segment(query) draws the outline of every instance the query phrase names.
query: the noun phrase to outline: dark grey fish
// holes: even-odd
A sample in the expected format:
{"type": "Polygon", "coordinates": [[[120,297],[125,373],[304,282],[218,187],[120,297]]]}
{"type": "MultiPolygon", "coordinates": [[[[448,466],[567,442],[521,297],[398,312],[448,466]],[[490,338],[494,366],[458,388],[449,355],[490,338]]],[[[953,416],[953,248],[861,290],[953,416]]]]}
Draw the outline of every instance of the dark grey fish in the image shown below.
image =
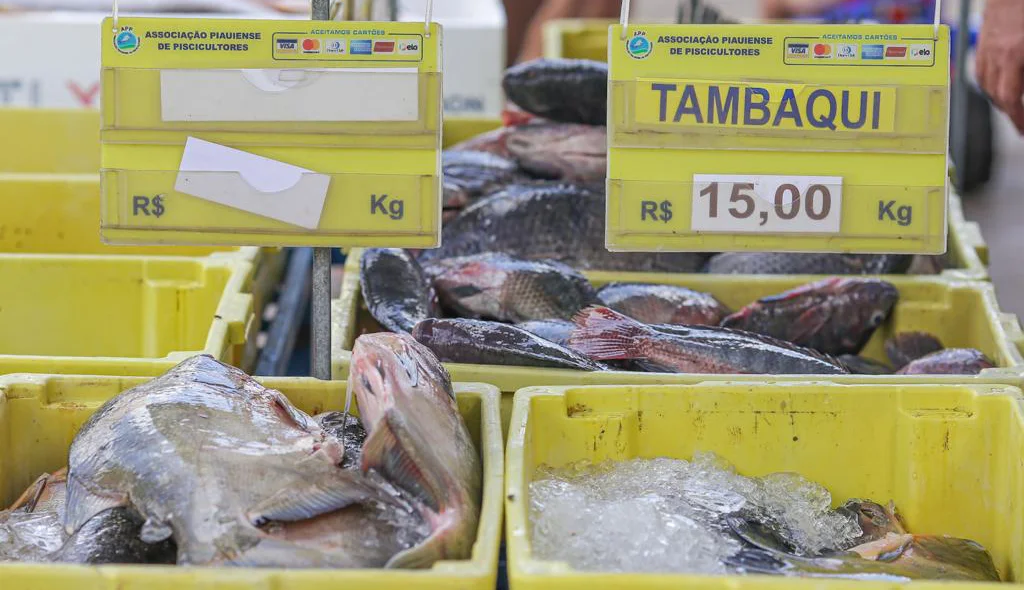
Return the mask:
{"type": "Polygon", "coordinates": [[[569,338],[572,332],[575,328],[575,324],[571,321],[558,319],[546,319],[542,320],[536,320],[519,323],[516,326],[549,341],[553,342],[563,347],[568,345],[569,338]]]}
{"type": "Polygon", "coordinates": [[[580,309],[594,302],[596,297],[595,289],[582,274],[568,266],[554,261],[524,261],[499,253],[486,253],[477,255],[445,259],[426,269],[432,280],[442,306],[461,317],[490,319],[499,321],[514,322],[553,318],[569,319],[580,309]]]}
{"type": "Polygon", "coordinates": [[[852,374],[865,375],[874,375],[893,374],[895,369],[881,362],[858,355],[845,354],[839,356],[838,359],[852,374]]]}
{"type": "Polygon", "coordinates": [[[607,136],[605,127],[578,124],[558,123],[522,125],[511,130],[506,140],[508,150],[522,168],[535,177],[573,182],[583,182],[604,181],[607,169],[607,136]]]}
{"type": "Polygon", "coordinates": [[[646,361],[648,370],[657,366],[663,372],[686,373],[745,374],[844,374],[849,372],[834,359],[818,352],[762,335],[710,326],[680,326],[670,325],[648,326],[606,307],[591,307],[581,312],[575,319],[577,326],[570,339],[571,348],[599,361],[628,359],[646,361]]]}
{"type": "Polygon", "coordinates": [[[381,326],[392,332],[409,332],[415,324],[423,319],[436,315],[436,297],[417,260],[404,249],[371,248],[364,251],[360,260],[360,281],[362,297],[370,313],[381,326]]]}
{"type": "Polygon", "coordinates": [[[761,298],[724,319],[720,326],[762,334],[781,339],[828,354],[858,354],[874,332],[888,317],[900,295],[894,284],[879,279],[846,277],[833,277],[799,286],[779,294],[761,298]]]}
{"type": "Polygon", "coordinates": [[[490,252],[500,252],[524,260],[554,260],[578,269],[622,270],[657,272],[694,272],[704,263],[705,255],[695,253],[612,253],[605,248],[605,194],[578,185],[564,184],[549,184],[544,186],[518,185],[483,199],[468,207],[444,227],[441,247],[423,252],[419,260],[424,263],[439,259],[490,252]]]}
{"type": "Polygon", "coordinates": [[[61,548],[52,556],[55,561],[83,564],[175,564],[178,548],[172,538],[150,544],[139,538],[145,521],[135,510],[128,507],[117,507],[99,513],[84,524],[77,532],[70,536],[61,548]]]}
{"type": "Polygon", "coordinates": [[[716,325],[731,312],[712,295],[673,285],[630,283],[610,283],[598,290],[598,297],[604,305],[629,316],[641,322],[649,324],[716,325]]]}
{"type": "Polygon", "coordinates": [[[968,348],[951,348],[941,350],[912,361],[900,369],[896,374],[907,375],[949,374],[962,375],[976,375],[985,369],[995,367],[995,363],[979,350],[968,348]]]}
{"type": "Polygon", "coordinates": [[[444,182],[444,199],[443,206],[446,210],[463,208],[482,196],[490,193],[501,187],[525,179],[514,160],[483,151],[447,150],[442,155],[442,170],[444,182]]]}
{"type": "Polygon", "coordinates": [[[842,275],[905,274],[914,256],[908,255],[886,254],[873,255],[869,254],[785,253],[733,252],[717,254],[709,260],[705,271],[714,274],[817,274],[842,275]]]}
{"type": "Polygon", "coordinates": [[[351,414],[346,415],[344,412],[333,411],[320,414],[314,417],[317,423],[328,433],[343,441],[345,449],[343,460],[340,466],[344,469],[355,468],[359,466],[363,447],[367,434],[358,417],[351,414]]]}
{"type": "Polygon", "coordinates": [[[886,354],[890,361],[897,370],[902,368],[911,362],[927,355],[944,349],[942,342],[933,335],[918,331],[900,332],[889,339],[884,344],[886,354]]]}
{"type": "Polygon", "coordinates": [[[412,333],[416,340],[427,347],[443,362],[561,368],[591,371],[600,370],[604,367],[580,354],[512,325],[471,319],[428,319],[417,324],[412,333]]]}
{"type": "Polygon", "coordinates": [[[538,59],[513,66],[506,71],[502,83],[507,98],[525,111],[556,122],[605,125],[607,118],[607,98],[608,68],[606,63],[596,61],[569,59],[538,59]]]}

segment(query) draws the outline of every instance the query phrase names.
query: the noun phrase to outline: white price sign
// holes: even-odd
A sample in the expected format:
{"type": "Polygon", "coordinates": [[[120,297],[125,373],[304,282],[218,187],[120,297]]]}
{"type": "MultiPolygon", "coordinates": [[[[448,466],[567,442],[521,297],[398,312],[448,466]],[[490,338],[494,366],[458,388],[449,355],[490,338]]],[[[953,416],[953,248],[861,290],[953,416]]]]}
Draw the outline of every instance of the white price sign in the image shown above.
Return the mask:
{"type": "Polygon", "coordinates": [[[843,177],[766,175],[724,175],[694,174],[693,179],[691,230],[711,232],[760,233],[840,233],[843,177]]]}

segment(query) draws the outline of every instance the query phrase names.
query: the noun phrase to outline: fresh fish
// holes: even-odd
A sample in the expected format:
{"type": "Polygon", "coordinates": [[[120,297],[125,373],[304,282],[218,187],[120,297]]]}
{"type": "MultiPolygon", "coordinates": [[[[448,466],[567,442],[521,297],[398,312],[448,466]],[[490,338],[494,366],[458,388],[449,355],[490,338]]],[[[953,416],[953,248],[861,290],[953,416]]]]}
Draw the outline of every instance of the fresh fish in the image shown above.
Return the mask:
{"type": "Polygon", "coordinates": [[[836,357],[852,374],[865,375],[876,375],[891,374],[895,372],[893,368],[881,362],[858,355],[844,354],[836,357]]]}
{"type": "Polygon", "coordinates": [[[790,554],[782,547],[772,533],[756,522],[735,516],[728,516],[725,520],[735,535],[747,543],[738,554],[727,560],[727,565],[743,573],[869,580],[902,581],[921,579],[983,581],[1000,581],[999,575],[989,554],[981,545],[969,540],[950,537],[890,533],[880,539],[854,547],[848,551],[817,557],[802,557],[790,554]]]}
{"type": "Polygon", "coordinates": [[[812,274],[845,275],[902,274],[907,271],[913,257],[909,255],[885,254],[877,255],[865,254],[790,253],[729,252],[718,254],[711,258],[706,267],[706,272],[714,274],[812,274]]]}
{"type": "Polygon", "coordinates": [[[301,546],[270,537],[256,526],[272,520],[299,521],[357,503],[378,502],[405,510],[385,485],[356,471],[340,469],[344,444],[320,428],[312,418],[296,408],[278,391],[267,389],[241,371],[203,355],[190,358],[158,378],[124,392],[103,405],[79,431],[70,446],[65,529],[72,536],[97,515],[112,508],[130,506],[144,518],[139,538],[150,544],[172,538],[178,546],[177,563],[181,565],[221,564],[286,567],[360,567],[365,565],[343,552],[301,546]]]}
{"type": "Polygon", "coordinates": [[[632,283],[611,283],[598,290],[598,297],[604,305],[644,323],[651,324],[717,325],[731,312],[712,295],[678,286],[668,285],[632,283]]]}
{"type": "Polygon", "coordinates": [[[427,269],[442,305],[460,317],[483,318],[509,322],[554,318],[570,319],[575,313],[595,300],[595,290],[584,276],[570,267],[554,261],[523,261],[498,252],[446,259],[427,269]]]}
{"type": "Polygon", "coordinates": [[[372,316],[382,327],[393,332],[409,332],[418,321],[436,315],[436,296],[419,263],[406,250],[386,248],[371,248],[364,251],[360,260],[360,281],[362,296],[372,316]]]}
{"type": "Polygon", "coordinates": [[[419,260],[423,264],[438,259],[492,252],[501,252],[523,260],[554,260],[579,269],[628,270],[642,272],[693,272],[703,264],[704,255],[689,253],[612,253],[605,248],[605,201],[603,193],[576,185],[549,184],[544,186],[515,186],[474,203],[444,227],[441,247],[423,252],[419,260]]]}
{"type": "Polygon", "coordinates": [[[323,430],[343,442],[345,450],[343,460],[340,465],[344,469],[355,468],[361,464],[362,449],[367,435],[359,419],[355,416],[339,411],[329,411],[313,417],[323,430]]]}
{"type": "Polygon", "coordinates": [[[544,339],[564,347],[567,346],[572,332],[575,328],[575,324],[569,320],[551,319],[545,319],[543,320],[535,320],[516,324],[516,327],[531,333],[544,339]]]}
{"type": "Polygon", "coordinates": [[[438,356],[443,362],[561,368],[589,371],[603,370],[602,366],[587,357],[512,325],[471,319],[428,319],[417,325],[413,332],[414,337],[438,356]]]}
{"type": "Polygon", "coordinates": [[[886,340],[884,346],[886,354],[896,370],[900,369],[915,360],[945,348],[939,339],[932,335],[924,332],[911,332],[901,332],[886,340]]]}
{"type": "Polygon", "coordinates": [[[837,361],[825,355],[765,336],[711,326],[648,326],[606,307],[592,307],[580,312],[575,319],[577,326],[570,339],[570,347],[596,360],[640,359],[660,368],[664,372],[690,373],[747,374],[843,374],[848,372],[837,361]]]}
{"type": "Polygon", "coordinates": [[[392,567],[428,567],[442,559],[469,559],[474,544],[481,505],[482,469],[479,455],[459,411],[448,373],[433,353],[408,335],[379,333],[361,336],[354,344],[348,385],[358,401],[361,420],[368,433],[362,458],[362,469],[379,471],[401,488],[414,496],[430,532],[425,541],[394,556],[387,564],[392,567]]]}
{"type": "Polygon", "coordinates": [[[507,148],[506,141],[509,134],[514,127],[503,126],[475,136],[451,146],[446,150],[447,152],[464,151],[486,152],[504,158],[512,158],[511,154],[507,148]]]}
{"type": "Polygon", "coordinates": [[[148,543],[140,538],[145,520],[131,507],[116,507],[104,511],[89,519],[77,532],[70,536],[64,544],[52,557],[54,561],[84,564],[175,564],[177,549],[175,542],[170,538],[153,543],[148,543]]]}
{"type": "Polygon", "coordinates": [[[890,502],[888,508],[875,502],[856,499],[851,499],[846,502],[837,510],[851,515],[857,522],[862,531],[862,535],[854,541],[854,546],[875,541],[883,538],[890,534],[906,534],[906,530],[896,511],[894,503],[890,502]]]}
{"type": "Polygon", "coordinates": [[[995,363],[979,350],[968,348],[950,348],[938,351],[912,361],[900,369],[896,374],[905,375],[948,374],[965,375],[978,375],[982,370],[995,367],[995,363]]]}
{"type": "Polygon", "coordinates": [[[511,130],[505,140],[508,150],[522,168],[536,177],[574,182],[604,181],[607,170],[607,135],[605,126],[559,123],[521,125],[511,130]]]}
{"type": "Polygon", "coordinates": [[[265,533],[275,539],[305,547],[344,553],[368,568],[379,568],[387,566],[389,557],[412,549],[427,538],[430,531],[422,516],[417,512],[397,512],[379,505],[360,505],[349,506],[311,519],[294,522],[275,522],[264,528],[265,533]]]}
{"type": "Polygon", "coordinates": [[[762,298],[748,305],[723,320],[720,326],[758,333],[789,341],[828,354],[858,354],[874,332],[889,315],[899,296],[898,290],[890,283],[876,279],[834,277],[800,286],[780,294],[762,298]]]}
{"type": "Polygon", "coordinates": [[[608,70],[607,64],[595,61],[570,59],[539,59],[516,65],[506,70],[502,83],[507,98],[521,109],[538,116],[557,122],[605,125],[607,120],[607,104],[608,70]]]}
{"type": "MultiPolygon", "coordinates": [[[[58,539],[60,544],[52,546],[55,550],[48,552],[42,547],[44,555],[38,555],[49,561],[88,564],[120,563],[125,564],[171,564],[175,563],[176,547],[172,540],[151,544],[139,539],[143,521],[130,507],[120,507],[106,510],[93,517],[77,532],[69,537],[64,532],[63,525],[66,503],[66,468],[52,474],[46,474],[37,479],[10,508],[16,519],[23,514],[35,517],[33,542],[39,544],[43,538],[58,539]]],[[[0,529],[0,538],[6,537],[0,529]]],[[[22,537],[19,542],[30,541],[22,537]]]]}
{"type": "Polygon", "coordinates": [[[448,150],[442,154],[442,169],[444,181],[444,198],[443,207],[447,210],[463,208],[480,197],[490,193],[510,183],[519,181],[524,179],[515,161],[491,153],[480,151],[448,150]]]}

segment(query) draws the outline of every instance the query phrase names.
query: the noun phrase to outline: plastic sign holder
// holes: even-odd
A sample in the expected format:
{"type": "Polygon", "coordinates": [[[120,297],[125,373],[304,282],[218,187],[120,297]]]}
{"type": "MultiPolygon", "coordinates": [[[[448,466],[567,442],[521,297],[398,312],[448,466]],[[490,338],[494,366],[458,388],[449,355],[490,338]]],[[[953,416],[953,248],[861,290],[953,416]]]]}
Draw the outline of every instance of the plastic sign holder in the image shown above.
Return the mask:
{"type": "Polygon", "coordinates": [[[111,243],[224,244],[299,246],[379,246],[425,248],[439,245],[441,212],[440,163],[441,141],[441,30],[436,23],[147,18],[106,19],[102,29],[101,236],[111,243]]]}
{"type": "Polygon", "coordinates": [[[773,251],[942,253],[946,250],[947,160],[950,68],[949,28],[927,25],[620,25],[609,28],[609,65],[607,248],[618,251],[773,251]]]}

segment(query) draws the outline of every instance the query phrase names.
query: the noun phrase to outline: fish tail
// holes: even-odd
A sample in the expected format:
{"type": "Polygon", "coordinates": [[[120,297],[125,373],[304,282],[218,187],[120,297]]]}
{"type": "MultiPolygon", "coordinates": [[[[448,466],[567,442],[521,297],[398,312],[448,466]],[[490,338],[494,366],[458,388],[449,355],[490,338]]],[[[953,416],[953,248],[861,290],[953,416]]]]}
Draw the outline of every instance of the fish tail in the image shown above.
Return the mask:
{"type": "Polygon", "coordinates": [[[609,360],[642,358],[644,354],[645,342],[648,337],[656,333],[653,329],[635,320],[606,307],[592,306],[579,312],[574,318],[577,327],[570,336],[569,346],[595,360],[609,360]]]}

